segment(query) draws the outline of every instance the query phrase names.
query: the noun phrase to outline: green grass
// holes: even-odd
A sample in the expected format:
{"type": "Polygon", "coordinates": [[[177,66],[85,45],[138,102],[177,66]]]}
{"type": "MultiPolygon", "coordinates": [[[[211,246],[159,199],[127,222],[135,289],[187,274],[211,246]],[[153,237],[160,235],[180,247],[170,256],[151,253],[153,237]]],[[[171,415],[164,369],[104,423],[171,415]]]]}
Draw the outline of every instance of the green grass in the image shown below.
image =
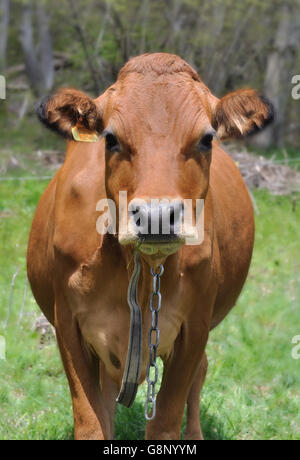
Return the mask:
{"type": "MultiPolygon", "coordinates": [[[[260,213],[256,218],[256,241],[252,265],[246,285],[236,307],[220,326],[211,333],[208,347],[209,369],[202,395],[201,418],[205,439],[300,439],[300,361],[291,359],[292,337],[300,334],[300,319],[298,311],[300,290],[299,283],[300,250],[297,235],[300,223],[300,203],[293,207],[290,197],[274,197],[263,191],[256,191],[254,194],[260,213]]],[[[73,439],[73,427],[71,402],[67,383],[56,345],[51,343],[40,350],[40,337],[33,329],[34,320],[39,316],[39,311],[28,289],[23,318],[20,317],[25,280],[25,257],[27,240],[33,214],[38,200],[47,182],[30,182],[0,182],[0,334],[6,338],[6,360],[0,360],[0,439],[73,439]],[[8,318],[8,306],[11,292],[10,285],[12,277],[19,267],[19,273],[16,280],[11,312],[8,318]]],[[[143,439],[145,426],[143,405],[145,390],[143,386],[132,409],[118,408],[116,423],[116,439],[143,439]]]]}
{"type": "MultiPolygon", "coordinates": [[[[40,122],[39,124],[32,112],[20,122],[15,118],[5,113],[4,106],[0,104],[0,131],[1,135],[0,156],[0,174],[7,172],[7,176],[13,176],[20,177],[49,175],[49,170],[39,157],[39,153],[49,150],[65,151],[65,140],[59,136],[44,128],[40,122]],[[18,167],[14,168],[9,165],[12,156],[18,163],[18,167]]],[[[31,105],[34,106],[33,100],[31,105]]]]}
{"type": "Polygon", "coordinates": [[[217,416],[217,423],[211,432],[212,425],[209,421],[207,437],[219,436],[218,425],[221,433],[230,439],[300,439],[300,401],[299,394],[300,384],[299,371],[300,361],[293,360],[291,356],[291,338],[300,333],[299,308],[300,281],[299,276],[300,250],[297,232],[299,225],[300,212],[299,205],[293,212],[289,197],[274,197],[263,191],[255,194],[260,213],[256,220],[256,239],[254,255],[248,280],[236,307],[219,328],[212,332],[208,349],[208,354],[211,365],[203,394],[204,411],[211,417],[217,416]]]}
{"type": "Polygon", "coordinates": [[[72,416],[70,399],[67,389],[67,384],[58,354],[56,344],[52,343],[47,347],[40,349],[39,345],[40,337],[34,330],[34,322],[39,315],[39,311],[28,287],[23,317],[20,316],[21,311],[26,277],[25,258],[28,235],[35,207],[41,193],[47,182],[39,183],[34,181],[30,182],[13,181],[0,184],[0,233],[1,237],[0,254],[1,267],[0,278],[0,335],[4,336],[6,341],[6,361],[0,360],[0,439],[64,439],[72,437],[72,416]],[[12,275],[19,269],[16,279],[11,311],[9,315],[8,308],[10,301],[12,275]],[[3,328],[7,322],[7,329],[3,328]]]}

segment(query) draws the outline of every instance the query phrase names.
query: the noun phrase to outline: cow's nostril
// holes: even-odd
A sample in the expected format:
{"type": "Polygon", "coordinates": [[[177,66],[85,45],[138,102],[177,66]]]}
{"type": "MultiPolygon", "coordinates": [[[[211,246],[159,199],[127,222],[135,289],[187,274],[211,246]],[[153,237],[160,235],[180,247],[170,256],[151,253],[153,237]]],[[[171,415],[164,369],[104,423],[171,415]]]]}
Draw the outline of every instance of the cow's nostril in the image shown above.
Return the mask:
{"type": "Polygon", "coordinates": [[[181,228],[181,224],[183,216],[183,204],[181,203],[176,203],[169,208],[169,230],[171,234],[175,234],[180,232],[181,228]]]}
{"type": "Polygon", "coordinates": [[[161,202],[146,202],[142,205],[137,203],[131,203],[129,210],[130,218],[136,232],[140,235],[147,236],[148,234],[149,239],[153,237],[162,238],[174,237],[176,235],[181,233],[182,229],[181,227],[184,207],[182,202],[168,202],[168,200],[161,200],[161,202]]]}
{"type": "Polygon", "coordinates": [[[174,227],[175,219],[175,213],[174,208],[171,208],[170,213],[170,226],[173,227],[174,227]]]}
{"type": "Polygon", "coordinates": [[[136,231],[141,234],[145,234],[149,233],[149,211],[147,205],[139,205],[135,204],[130,206],[129,213],[131,219],[134,224],[136,231]]]}
{"type": "Polygon", "coordinates": [[[135,215],[139,212],[139,208],[134,208],[136,209],[131,209],[130,212],[130,214],[134,216],[135,215]]]}

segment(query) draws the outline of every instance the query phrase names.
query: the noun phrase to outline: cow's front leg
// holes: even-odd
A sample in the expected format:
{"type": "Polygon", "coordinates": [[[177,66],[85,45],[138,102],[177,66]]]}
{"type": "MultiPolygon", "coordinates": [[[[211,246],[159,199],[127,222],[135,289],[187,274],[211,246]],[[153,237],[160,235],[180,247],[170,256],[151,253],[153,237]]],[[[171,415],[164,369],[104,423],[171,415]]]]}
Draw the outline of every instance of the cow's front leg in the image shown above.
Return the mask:
{"type": "Polygon", "coordinates": [[[150,440],[169,440],[180,439],[181,427],[184,409],[193,382],[199,368],[199,364],[203,356],[208,336],[208,330],[196,331],[192,324],[184,324],[180,333],[176,340],[174,347],[174,351],[171,356],[164,364],[164,369],[161,387],[157,397],[157,401],[156,416],[154,420],[147,423],[146,432],[146,439],[150,440]]]}
{"type": "Polygon", "coordinates": [[[101,390],[104,401],[105,401],[106,411],[109,421],[109,439],[114,439],[114,427],[115,417],[117,405],[116,400],[119,392],[118,385],[112,380],[107,371],[103,362],[100,362],[100,378],[101,390]]]}
{"type": "Polygon", "coordinates": [[[82,337],[77,323],[74,319],[70,308],[64,297],[56,298],[55,313],[55,322],[57,338],[61,355],[68,380],[72,399],[74,418],[75,439],[85,440],[96,439],[109,439],[111,435],[109,419],[102,395],[101,396],[99,381],[99,360],[87,350],[82,337]]]}
{"type": "Polygon", "coordinates": [[[203,440],[203,436],[201,428],[199,415],[200,409],[200,392],[204,383],[207,371],[208,365],[206,353],[204,354],[190,390],[187,401],[187,412],[186,431],[184,439],[189,440],[203,440]]]}

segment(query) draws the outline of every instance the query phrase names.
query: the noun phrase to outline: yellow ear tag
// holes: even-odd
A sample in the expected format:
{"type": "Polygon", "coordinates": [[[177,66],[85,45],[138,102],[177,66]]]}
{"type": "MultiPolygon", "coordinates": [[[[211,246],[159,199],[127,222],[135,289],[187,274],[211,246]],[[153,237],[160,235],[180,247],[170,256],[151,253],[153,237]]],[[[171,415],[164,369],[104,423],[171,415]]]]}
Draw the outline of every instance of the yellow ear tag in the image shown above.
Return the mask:
{"type": "Polygon", "coordinates": [[[95,132],[90,131],[84,127],[76,125],[76,126],[72,128],[72,134],[75,141],[84,142],[95,142],[99,141],[100,136],[95,132]]]}

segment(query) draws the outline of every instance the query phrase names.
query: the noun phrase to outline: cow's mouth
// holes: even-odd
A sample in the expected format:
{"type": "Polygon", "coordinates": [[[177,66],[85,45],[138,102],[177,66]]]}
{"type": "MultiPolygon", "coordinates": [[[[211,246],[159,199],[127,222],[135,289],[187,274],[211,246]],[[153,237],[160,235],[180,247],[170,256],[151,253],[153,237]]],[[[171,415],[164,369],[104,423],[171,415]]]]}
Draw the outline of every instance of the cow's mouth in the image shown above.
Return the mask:
{"type": "Polygon", "coordinates": [[[138,250],[144,254],[150,256],[167,256],[176,253],[184,243],[184,240],[177,238],[176,240],[156,241],[150,241],[148,240],[144,241],[140,241],[137,245],[138,250]]]}
{"type": "Polygon", "coordinates": [[[172,254],[176,253],[185,243],[185,238],[181,236],[175,235],[137,235],[133,238],[128,236],[127,234],[127,238],[120,238],[120,244],[124,246],[130,245],[134,245],[136,249],[140,252],[145,255],[159,257],[165,257],[172,254]]]}

